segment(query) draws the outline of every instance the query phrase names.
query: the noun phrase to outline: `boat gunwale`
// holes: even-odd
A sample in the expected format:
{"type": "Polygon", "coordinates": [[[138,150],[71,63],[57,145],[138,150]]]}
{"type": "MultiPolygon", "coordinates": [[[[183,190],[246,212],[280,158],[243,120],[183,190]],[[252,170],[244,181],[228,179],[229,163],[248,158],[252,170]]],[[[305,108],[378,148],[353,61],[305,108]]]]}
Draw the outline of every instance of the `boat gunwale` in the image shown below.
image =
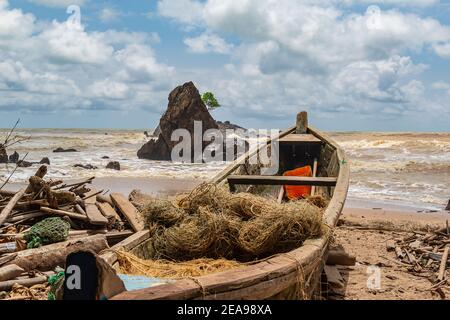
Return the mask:
{"type": "MultiPolygon", "coordinates": [[[[315,262],[323,263],[324,256],[328,248],[329,233],[319,238],[305,241],[302,246],[285,253],[281,253],[265,260],[246,267],[187,279],[182,279],[170,284],[166,284],[140,290],[124,292],[112,298],[117,300],[140,299],[256,299],[262,299],[269,298],[298,282],[299,272],[304,276],[315,272],[315,262]],[[274,292],[268,289],[276,286],[277,281],[281,282],[274,292]]],[[[345,202],[349,183],[349,166],[344,152],[338,144],[326,134],[308,125],[309,132],[336,150],[339,164],[339,171],[333,195],[324,213],[324,222],[330,229],[334,228],[341,213],[345,202]]],[[[235,170],[260,149],[256,149],[243,155],[231,165],[223,170],[212,179],[217,183],[222,182],[229,174],[235,170]]],[[[268,140],[269,142],[293,132],[296,128],[291,128],[268,140]]]]}

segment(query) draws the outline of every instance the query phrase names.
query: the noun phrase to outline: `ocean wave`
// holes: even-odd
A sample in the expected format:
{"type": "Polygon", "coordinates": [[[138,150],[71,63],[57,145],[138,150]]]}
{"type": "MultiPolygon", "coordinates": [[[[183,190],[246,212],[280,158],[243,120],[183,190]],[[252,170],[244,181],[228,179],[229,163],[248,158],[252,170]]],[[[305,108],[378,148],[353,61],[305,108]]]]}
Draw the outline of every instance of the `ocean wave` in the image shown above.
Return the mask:
{"type": "Polygon", "coordinates": [[[388,149],[405,151],[414,152],[435,153],[440,152],[450,152],[450,142],[445,141],[433,140],[413,140],[415,141],[407,140],[370,140],[364,139],[362,140],[355,140],[341,141],[339,142],[340,146],[346,150],[353,151],[358,150],[360,151],[366,149],[388,149]]]}
{"type": "Polygon", "coordinates": [[[351,171],[356,173],[361,172],[402,172],[406,173],[425,172],[431,172],[432,174],[445,173],[450,174],[450,162],[421,162],[409,160],[407,161],[370,161],[354,160],[350,160],[350,165],[351,171]]]}

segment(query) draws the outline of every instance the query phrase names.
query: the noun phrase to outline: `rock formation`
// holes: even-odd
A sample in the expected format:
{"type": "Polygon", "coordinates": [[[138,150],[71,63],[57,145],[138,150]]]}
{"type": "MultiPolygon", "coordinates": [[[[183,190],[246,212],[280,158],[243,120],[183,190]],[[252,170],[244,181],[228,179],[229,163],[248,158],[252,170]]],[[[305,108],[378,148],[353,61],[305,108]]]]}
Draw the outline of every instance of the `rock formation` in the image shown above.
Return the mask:
{"type": "Polygon", "coordinates": [[[246,131],[246,129],[239,126],[230,122],[231,121],[220,122],[222,121],[217,121],[217,124],[219,128],[221,131],[230,130],[234,130],[241,129],[245,131],[246,131]]]}
{"type": "Polygon", "coordinates": [[[19,155],[16,150],[12,155],[9,156],[9,162],[13,163],[17,163],[19,160],[19,155]]]}
{"type": "Polygon", "coordinates": [[[28,168],[26,167],[30,167],[34,164],[31,162],[26,161],[22,160],[20,160],[17,162],[17,166],[19,167],[28,168]]]}
{"type": "Polygon", "coordinates": [[[59,147],[57,149],[53,150],[54,153],[58,153],[71,152],[77,152],[77,150],[72,148],[66,149],[59,147]]]}
{"type": "Polygon", "coordinates": [[[107,164],[106,169],[111,169],[120,171],[120,163],[116,161],[112,161],[107,164]]]}
{"type": "Polygon", "coordinates": [[[98,169],[97,167],[90,164],[77,164],[73,165],[73,167],[78,168],[82,168],[88,170],[94,170],[98,169]]]}
{"type": "MultiPolygon", "coordinates": [[[[208,111],[200,96],[199,92],[192,82],[188,82],[183,85],[176,88],[170,93],[169,98],[168,109],[162,117],[159,124],[160,132],[157,140],[151,140],[144,145],[137,153],[139,158],[154,160],[171,160],[171,153],[172,149],[179,141],[171,141],[172,132],[177,129],[186,129],[191,135],[192,159],[194,156],[194,121],[202,121],[202,136],[205,131],[209,129],[218,129],[217,124],[208,111]]],[[[203,142],[202,146],[202,150],[207,146],[208,142],[203,142]]]]}
{"type": "Polygon", "coordinates": [[[44,157],[44,159],[43,157],[39,163],[40,164],[45,164],[50,165],[50,161],[48,157],[44,157]]]}

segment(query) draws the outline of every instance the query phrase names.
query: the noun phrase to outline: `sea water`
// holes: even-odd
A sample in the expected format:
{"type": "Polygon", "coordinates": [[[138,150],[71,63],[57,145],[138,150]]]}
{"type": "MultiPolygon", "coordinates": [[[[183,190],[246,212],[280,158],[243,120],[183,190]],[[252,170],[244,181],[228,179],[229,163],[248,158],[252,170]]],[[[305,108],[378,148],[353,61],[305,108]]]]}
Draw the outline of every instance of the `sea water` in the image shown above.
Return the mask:
{"type": "MultiPolygon", "coordinates": [[[[450,197],[450,133],[394,133],[372,132],[329,133],[342,147],[347,153],[351,169],[351,183],[349,193],[349,199],[391,201],[431,209],[442,209],[450,197]]],[[[27,161],[38,161],[47,156],[51,162],[48,178],[77,179],[94,176],[105,177],[193,179],[197,180],[208,179],[225,167],[227,163],[219,162],[203,164],[186,164],[138,159],[136,154],[138,149],[151,138],[144,136],[144,130],[69,129],[20,129],[15,133],[20,137],[30,137],[30,139],[9,149],[8,154],[17,151],[22,156],[28,152],[27,161]],[[110,170],[105,168],[109,161],[120,161],[121,171],[110,170]],[[77,149],[76,153],[52,153],[57,147],[77,149]],[[90,164],[99,168],[95,170],[88,170],[73,167],[76,164],[90,164]],[[110,159],[102,159],[105,155],[110,159]]],[[[11,182],[24,182],[35,172],[37,165],[30,168],[19,168],[11,178],[11,182]]],[[[14,168],[11,164],[7,165],[1,164],[0,169],[0,180],[6,179],[14,168]]],[[[6,134],[6,129],[0,129],[0,138],[6,134]]]]}

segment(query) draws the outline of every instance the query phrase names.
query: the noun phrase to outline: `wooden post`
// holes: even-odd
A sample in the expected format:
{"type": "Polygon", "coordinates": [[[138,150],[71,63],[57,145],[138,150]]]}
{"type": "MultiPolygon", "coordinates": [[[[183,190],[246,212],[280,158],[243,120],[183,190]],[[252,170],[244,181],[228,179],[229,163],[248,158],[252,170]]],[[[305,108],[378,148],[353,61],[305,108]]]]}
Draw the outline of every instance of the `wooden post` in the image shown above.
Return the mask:
{"type": "Polygon", "coordinates": [[[308,116],[306,111],[301,111],[297,116],[296,129],[296,133],[299,134],[305,134],[307,133],[308,123],[308,116]]]}
{"type": "Polygon", "coordinates": [[[284,186],[281,186],[279,192],[277,200],[277,203],[281,204],[283,200],[284,195],[285,193],[284,186]]]}
{"type": "MultiPolygon", "coordinates": [[[[318,164],[317,158],[314,159],[313,170],[313,175],[311,176],[315,177],[317,176],[317,172],[318,164]]],[[[311,196],[314,196],[316,192],[316,186],[312,186],[311,191],[311,196]]]]}

